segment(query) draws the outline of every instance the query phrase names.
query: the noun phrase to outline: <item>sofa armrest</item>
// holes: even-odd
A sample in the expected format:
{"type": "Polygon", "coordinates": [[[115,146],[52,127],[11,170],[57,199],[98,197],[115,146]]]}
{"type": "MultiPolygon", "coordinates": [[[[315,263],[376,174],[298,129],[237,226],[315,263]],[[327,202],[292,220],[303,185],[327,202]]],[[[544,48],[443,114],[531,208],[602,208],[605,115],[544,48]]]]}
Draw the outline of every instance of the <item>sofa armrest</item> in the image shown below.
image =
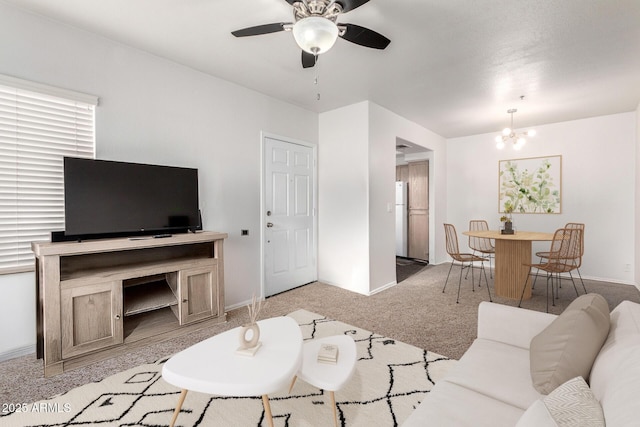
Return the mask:
{"type": "Polygon", "coordinates": [[[532,338],[544,329],[557,317],[556,315],[499,304],[487,302],[481,302],[478,311],[478,338],[496,341],[526,349],[528,349],[532,338]]]}

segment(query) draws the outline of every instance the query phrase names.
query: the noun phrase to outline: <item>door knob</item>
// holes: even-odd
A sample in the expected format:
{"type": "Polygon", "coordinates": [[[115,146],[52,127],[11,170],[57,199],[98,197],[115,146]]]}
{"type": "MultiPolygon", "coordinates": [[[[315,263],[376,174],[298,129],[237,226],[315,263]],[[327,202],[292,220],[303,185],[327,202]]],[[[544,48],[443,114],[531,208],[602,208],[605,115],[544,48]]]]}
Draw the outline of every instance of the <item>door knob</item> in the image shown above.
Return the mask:
{"type": "Polygon", "coordinates": [[[269,222],[265,225],[269,228],[273,227],[274,224],[270,222],[269,222]]]}

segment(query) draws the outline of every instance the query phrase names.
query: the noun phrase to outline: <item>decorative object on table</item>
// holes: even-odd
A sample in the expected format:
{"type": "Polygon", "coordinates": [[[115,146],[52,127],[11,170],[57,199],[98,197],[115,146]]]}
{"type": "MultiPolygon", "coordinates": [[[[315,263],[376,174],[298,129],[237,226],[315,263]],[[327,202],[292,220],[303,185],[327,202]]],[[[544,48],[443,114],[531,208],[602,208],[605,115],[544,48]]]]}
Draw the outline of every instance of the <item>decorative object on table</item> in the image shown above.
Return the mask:
{"type": "Polygon", "coordinates": [[[317,360],[320,363],[336,364],[338,359],[339,350],[339,346],[329,343],[323,343],[320,347],[318,351],[317,360]]]}
{"type": "Polygon", "coordinates": [[[506,143],[508,142],[512,143],[514,150],[518,150],[522,148],[527,142],[526,137],[531,137],[535,136],[536,132],[535,130],[531,129],[525,132],[516,133],[513,127],[513,115],[518,109],[510,109],[506,112],[511,115],[511,126],[504,128],[501,135],[496,136],[495,140],[497,144],[496,148],[500,149],[504,148],[506,143]]]}
{"type": "Polygon", "coordinates": [[[505,160],[499,161],[499,212],[529,213],[544,213],[557,214],[561,213],[561,155],[553,156],[505,160]]]}
{"type": "Polygon", "coordinates": [[[515,233],[513,229],[512,222],[513,221],[505,221],[504,223],[504,227],[501,231],[502,234],[513,234],[515,233]]]}
{"type": "Polygon", "coordinates": [[[261,345],[259,341],[260,333],[259,325],[257,323],[257,319],[262,307],[262,301],[258,301],[254,293],[252,297],[252,302],[247,307],[249,314],[249,322],[240,328],[240,346],[236,352],[241,355],[252,356],[255,354],[261,345]],[[250,339],[246,338],[249,333],[250,339]]]}
{"type": "Polygon", "coordinates": [[[503,228],[501,230],[501,234],[514,234],[513,224],[511,214],[512,210],[512,206],[507,206],[505,209],[505,215],[503,215],[500,219],[500,220],[503,224],[503,228]]]}

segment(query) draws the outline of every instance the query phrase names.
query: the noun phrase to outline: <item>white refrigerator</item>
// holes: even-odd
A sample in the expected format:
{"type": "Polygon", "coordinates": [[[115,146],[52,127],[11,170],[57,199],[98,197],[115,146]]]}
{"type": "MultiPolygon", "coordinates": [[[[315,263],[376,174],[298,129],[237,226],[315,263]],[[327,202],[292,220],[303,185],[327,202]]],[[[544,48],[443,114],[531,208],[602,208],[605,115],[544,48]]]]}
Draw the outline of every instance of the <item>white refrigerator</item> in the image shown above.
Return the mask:
{"type": "Polygon", "coordinates": [[[408,190],[407,183],[402,181],[396,181],[396,203],[395,208],[396,230],[396,256],[407,257],[408,247],[407,225],[408,221],[407,201],[408,197],[408,190]]]}

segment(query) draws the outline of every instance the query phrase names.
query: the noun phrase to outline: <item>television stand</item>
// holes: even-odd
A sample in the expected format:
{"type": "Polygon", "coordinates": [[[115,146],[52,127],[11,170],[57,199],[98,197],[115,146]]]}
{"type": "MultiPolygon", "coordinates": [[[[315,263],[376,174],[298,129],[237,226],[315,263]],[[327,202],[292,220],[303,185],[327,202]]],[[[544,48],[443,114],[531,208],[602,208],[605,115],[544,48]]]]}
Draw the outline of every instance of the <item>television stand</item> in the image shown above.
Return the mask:
{"type": "Polygon", "coordinates": [[[212,232],[198,232],[172,235],[158,239],[133,239],[125,238],[94,240],[79,242],[31,243],[36,258],[37,342],[37,357],[44,360],[44,373],[47,377],[146,345],[184,334],[226,320],[224,309],[224,273],[223,242],[228,234],[212,232]]]}

